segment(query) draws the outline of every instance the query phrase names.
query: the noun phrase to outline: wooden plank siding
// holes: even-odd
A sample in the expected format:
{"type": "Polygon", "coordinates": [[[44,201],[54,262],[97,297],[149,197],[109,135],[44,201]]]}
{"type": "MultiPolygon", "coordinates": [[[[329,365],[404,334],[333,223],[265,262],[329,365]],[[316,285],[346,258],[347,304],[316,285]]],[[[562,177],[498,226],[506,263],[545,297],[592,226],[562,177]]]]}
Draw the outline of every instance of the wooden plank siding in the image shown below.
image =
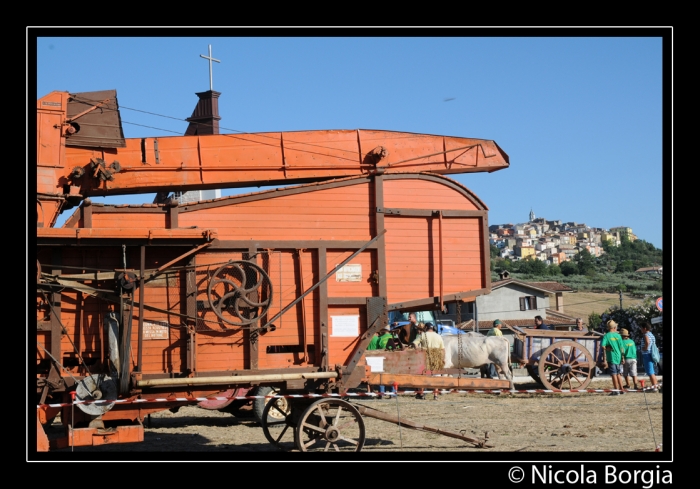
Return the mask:
{"type": "Polygon", "coordinates": [[[456,188],[445,185],[444,179],[427,180],[416,178],[409,178],[393,179],[388,175],[385,179],[384,196],[384,206],[389,208],[394,207],[436,210],[441,209],[470,210],[483,210],[476,203],[468,199],[456,188]]]}
{"type": "MultiPolygon", "coordinates": [[[[376,194],[371,177],[361,177],[179,206],[177,223],[180,228],[216,229],[218,242],[170,266],[176,268],[146,282],[143,303],[163,311],[144,310],[143,321],[167,323],[168,339],[142,339],[142,374],[192,375],[188,368],[188,326],[194,327],[196,357],[192,366],[195,375],[252,368],[267,369],[345,365],[353,358],[355,348],[367,327],[366,298],[379,296],[385,286],[388,304],[429,299],[440,294],[440,236],[442,232],[442,294],[447,295],[489,288],[487,269],[484,259],[486,207],[468,190],[450,179],[433,175],[386,174],[377,184],[382,191],[376,194]],[[208,305],[207,287],[216,269],[232,260],[247,260],[251,256],[270,278],[274,294],[268,311],[256,325],[240,327],[220,320],[208,305]],[[333,277],[274,321],[275,330],[251,335],[251,331],[263,325],[362,246],[382,230],[374,228],[384,221],[385,237],[358,255],[348,265],[361,270],[358,282],[333,277]],[[333,323],[344,316],[357,317],[357,334],[339,335],[333,323]],[[373,274],[380,269],[378,246],[384,246],[386,276],[383,283],[373,274]],[[180,269],[192,259],[196,270],[189,274],[189,289],[196,292],[188,297],[187,271],[180,269]],[[275,249],[256,249],[256,241],[274,241],[275,249]],[[327,331],[328,356],[324,363],[322,331],[327,331]],[[384,207],[408,211],[404,215],[384,214],[384,207]],[[182,317],[192,312],[194,294],[197,321],[182,317]],[[431,211],[455,211],[442,218],[431,211]],[[383,193],[383,201],[378,208],[374,197],[383,193]]],[[[61,247],[62,265],[56,267],[66,274],[97,269],[107,271],[123,268],[124,255],[118,229],[165,228],[168,213],[161,207],[116,207],[92,205],[92,227],[116,230],[114,238],[109,245],[79,244],[61,247]]],[[[119,306],[67,289],[62,292],[61,319],[68,332],[61,340],[62,359],[77,357],[72,344],[77,345],[84,356],[102,358],[105,313],[119,306]]],[[[156,269],[200,245],[172,246],[140,242],[126,247],[126,267],[139,271],[141,245],[145,248],[145,269],[156,269]]],[[[135,286],[131,339],[131,369],[137,365],[140,288],[135,286]]],[[[41,345],[50,348],[50,332],[36,335],[41,345]]],[[[50,250],[39,250],[40,262],[51,263],[50,250]]],[[[292,143],[284,149],[288,158],[293,156],[292,143]]],[[[85,284],[105,288],[106,282],[89,282],[85,284]]],[[[38,309],[37,320],[45,319],[46,312],[38,309]]],[[[46,355],[37,349],[37,362],[46,355]]],[[[395,150],[400,150],[400,141],[394,141],[395,150]]]]}
{"type": "Polygon", "coordinates": [[[372,220],[367,218],[370,213],[370,186],[366,184],[319,190],[221,207],[201,209],[189,212],[182,209],[179,214],[179,227],[197,226],[201,228],[216,228],[220,239],[260,239],[291,240],[295,239],[314,240],[371,240],[372,220]]]}
{"type": "Polygon", "coordinates": [[[99,206],[93,206],[93,212],[92,227],[97,228],[110,229],[133,228],[157,228],[161,229],[167,227],[167,213],[160,208],[146,209],[150,212],[134,212],[143,208],[127,208],[129,207],[117,208],[110,212],[102,212],[99,206]]]}

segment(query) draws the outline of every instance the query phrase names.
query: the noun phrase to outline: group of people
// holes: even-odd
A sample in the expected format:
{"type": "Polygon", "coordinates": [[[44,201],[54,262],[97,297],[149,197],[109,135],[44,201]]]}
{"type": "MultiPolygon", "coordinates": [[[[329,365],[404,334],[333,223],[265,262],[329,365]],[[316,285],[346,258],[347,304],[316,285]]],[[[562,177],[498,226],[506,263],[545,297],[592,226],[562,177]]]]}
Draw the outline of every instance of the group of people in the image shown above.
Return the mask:
{"type": "MultiPolygon", "coordinates": [[[[625,394],[625,390],[630,388],[630,377],[632,378],[634,389],[638,390],[637,361],[637,351],[635,343],[630,337],[628,330],[623,328],[618,332],[618,324],[613,320],[609,320],[606,324],[607,333],[602,337],[601,346],[605,353],[603,359],[603,368],[609,369],[613,384],[613,392],[609,395],[618,395],[625,394]],[[624,378],[625,384],[621,384],[624,378]]],[[[652,358],[651,350],[655,342],[655,338],[651,331],[650,323],[644,323],[642,327],[643,337],[641,345],[642,360],[645,371],[650,378],[652,391],[658,392],[658,383],[655,373],[655,364],[652,358]]]]}
{"type": "MultiPolygon", "coordinates": [[[[398,329],[396,333],[392,333],[391,328],[388,324],[374,336],[368,345],[367,350],[399,350],[405,348],[412,348],[425,349],[428,353],[435,352],[435,356],[444,360],[444,342],[441,336],[435,330],[435,325],[430,322],[423,324],[418,323],[416,313],[410,313],[409,318],[409,323],[406,327],[398,329]]],[[[381,398],[385,390],[385,386],[379,385],[379,395],[381,398]]],[[[424,395],[421,393],[416,396],[424,400],[424,395]]]]}
{"type": "MultiPolygon", "coordinates": [[[[625,394],[625,389],[630,389],[630,376],[634,390],[638,390],[637,357],[637,347],[631,338],[628,330],[623,328],[618,332],[618,325],[613,319],[606,322],[606,332],[601,341],[601,347],[604,352],[602,363],[603,369],[609,369],[613,385],[613,392],[609,395],[618,395],[625,394]]],[[[435,331],[435,326],[429,322],[424,325],[419,324],[415,313],[410,313],[409,318],[409,326],[398,329],[398,334],[392,334],[390,326],[385,326],[371,341],[367,350],[390,350],[408,348],[421,348],[429,351],[444,350],[443,338],[435,331]]],[[[651,382],[651,389],[658,392],[658,383],[655,373],[655,366],[651,352],[655,339],[649,323],[642,324],[643,338],[641,345],[642,360],[645,370],[651,382]]],[[[481,366],[481,377],[497,379],[498,375],[494,363],[481,366]]],[[[502,336],[500,319],[493,321],[493,327],[488,331],[487,336],[502,336]]],[[[536,316],[534,320],[536,329],[553,330],[551,326],[545,324],[541,316],[536,316]]],[[[575,330],[582,331],[584,326],[581,318],[577,318],[575,330]]],[[[380,396],[385,390],[384,386],[380,386],[380,396]]]]}
{"type": "Polygon", "coordinates": [[[407,328],[398,329],[398,333],[394,334],[391,331],[391,327],[387,324],[371,341],[366,350],[390,350],[407,348],[444,349],[444,343],[442,338],[435,330],[435,325],[429,322],[422,325],[417,321],[417,317],[415,313],[410,313],[409,318],[409,324],[407,328]]]}

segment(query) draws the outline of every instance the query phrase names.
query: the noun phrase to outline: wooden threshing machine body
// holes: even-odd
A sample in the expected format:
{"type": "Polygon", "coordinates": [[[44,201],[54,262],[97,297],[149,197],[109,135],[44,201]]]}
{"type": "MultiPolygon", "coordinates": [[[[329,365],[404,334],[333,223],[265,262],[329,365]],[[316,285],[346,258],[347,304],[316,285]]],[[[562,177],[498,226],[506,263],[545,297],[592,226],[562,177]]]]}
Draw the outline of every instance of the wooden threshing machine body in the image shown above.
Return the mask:
{"type": "MultiPolygon", "coordinates": [[[[47,403],[65,401],[83,379],[111,378],[119,399],[148,399],[206,395],[269,384],[288,392],[341,392],[358,386],[367,373],[362,356],[373,334],[387,324],[387,310],[438,307],[449,301],[469,301],[490,290],[487,208],[470,190],[441,174],[497,170],[508,166],[508,158],[493,141],[382,131],[324,131],[122,139],[115,93],[73,94],[54,92],[37,103],[37,395],[40,421],[46,422],[58,413],[47,403]],[[92,202],[90,196],[294,183],[283,188],[199,202],[132,205],[105,205],[92,202]],[[79,126],[82,111],[90,115],[107,106],[117,118],[111,146],[90,137],[89,123],[79,126]],[[58,213],[71,206],[79,206],[62,228],[53,228],[58,213]],[[70,141],[82,134],[77,146],[70,141]]],[[[147,414],[171,405],[116,404],[100,413],[82,412],[85,423],[93,419],[138,422],[147,414]]]]}

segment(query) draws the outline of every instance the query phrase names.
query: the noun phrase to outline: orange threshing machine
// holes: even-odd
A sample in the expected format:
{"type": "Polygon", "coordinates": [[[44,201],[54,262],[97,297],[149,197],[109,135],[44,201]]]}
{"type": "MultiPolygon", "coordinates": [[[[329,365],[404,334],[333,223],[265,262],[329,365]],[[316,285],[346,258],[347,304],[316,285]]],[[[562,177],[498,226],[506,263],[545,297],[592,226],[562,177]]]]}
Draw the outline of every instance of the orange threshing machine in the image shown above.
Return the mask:
{"type": "MultiPolygon", "coordinates": [[[[37,100],[37,344],[36,349],[37,449],[143,440],[143,419],[150,413],[191,403],[191,399],[219,395],[230,399],[258,386],[274,387],[281,395],[310,393],[343,394],[367,381],[369,369],[363,355],[374,333],[387,324],[387,311],[433,308],[452,301],[469,301],[490,291],[487,207],[468,189],[443,175],[497,170],[509,167],[508,157],[494,141],[375,130],[336,130],[124,139],[115,91],[72,94],[57,91],[37,100]],[[90,201],[93,196],[275,185],[277,189],[190,203],[169,199],[151,205],[104,205],[90,201]],[[60,414],[66,435],[50,442],[43,427],[60,414]],[[62,228],[53,227],[60,212],[77,207],[62,228]],[[71,406],[71,399],[87,401],[71,406]]],[[[334,409],[359,416],[350,403],[339,399],[288,398],[291,407],[283,426],[293,426],[297,439],[319,437],[330,444],[338,434],[332,430],[314,436],[319,414],[334,409]]]]}

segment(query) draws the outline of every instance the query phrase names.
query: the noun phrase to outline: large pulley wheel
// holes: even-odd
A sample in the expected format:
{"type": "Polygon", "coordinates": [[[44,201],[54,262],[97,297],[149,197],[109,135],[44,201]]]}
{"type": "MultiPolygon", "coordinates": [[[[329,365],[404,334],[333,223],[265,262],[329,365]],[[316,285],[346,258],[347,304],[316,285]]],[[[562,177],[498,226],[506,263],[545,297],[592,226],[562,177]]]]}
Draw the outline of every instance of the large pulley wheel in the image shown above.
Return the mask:
{"type": "Polygon", "coordinates": [[[96,416],[102,415],[111,410],[114,405],[117,398],[117,384],[112,378],[104,374],[94,374],[86,377],[76,385],[76,399],[85,402],[77,404],[78,408],[85,413],[96,416]],[[90,402],[92,401],[102,401],[100,402],[90,402]],[[104,402],[110,400],[112,402],[104,402]]]}
{"type": "Polygon", "coordinates": [[[338,399],[322,400],[312,403],[304,412],[296,426],[296,438],[297,446],[300,451],[349,451],[360,452],[365,442],[365,426],[361,414],[351,403],[338,399]]]}
{"type": "Polygon", "coordinates": [[[583,345],[577,342],[568,340],[553,343],[543,352],[538,365],[538,372],[541,383],[548,389],[554,390],[567,389],[583,389],[587,387],[591,380],[595,363],[592,355],[583,345]]]}
{"type": "Polygon", "coordinates": [[[224,399],[216,399],[212,398],[201,401],[196,405],[199,407],[208,410],[222,410],[226,408],[234,402],[236,397],[245,395],[247,389],[240,388],[238,389],[229,389],[216,394],[212,397],[226,398],[224,399]]]}
{"type": "Polygon", "coordinates": [[[211,309],[221,321],[236,326],[244,326],[253,323],[266,313],[272,303],[272,284],[268,275],[260,266],[248,261],[232,261],[217,269],[210,278],[207,290],[207,296],[211,309]]]}
{"type": "Polygon", "coordinates": [[[292,403],[288,402],[280,404],[273,399],[265,405],[260,422],[264,435],[268,441],[280,450],[289,451],[293,450],[297,445],[295,424],[293,413],[297,411],[292,409],[292,403]]]}

